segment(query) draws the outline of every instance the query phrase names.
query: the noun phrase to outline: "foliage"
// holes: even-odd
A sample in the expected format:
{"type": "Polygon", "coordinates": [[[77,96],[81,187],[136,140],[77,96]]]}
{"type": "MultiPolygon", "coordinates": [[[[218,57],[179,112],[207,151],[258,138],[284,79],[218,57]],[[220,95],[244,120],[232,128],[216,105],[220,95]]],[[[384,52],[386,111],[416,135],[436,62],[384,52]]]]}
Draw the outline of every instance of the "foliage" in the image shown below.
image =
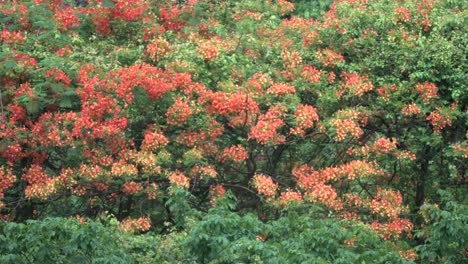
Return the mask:
{"type": "Polygon", "coordinates": [[[453,201],[453,197],[447,192],[441,191],[442,201],[441,208],[436,204],[427,204],[422,207],[422,213],[425,219],[426,227],[419,235],[427,237],[424,244],[415,248],[420,252],[421,259],[426,262],[439,263],[460,263],[466,261],[466,250],[465,246],[468,235],[466,228],[468,217],[466,204],[459,204],[453,201]]]}
{"type": "Polygon", "coordinates": [[[150,260],[149,255],[157,245],[156,240],[152,237],[145,235],[136,236],[121,232],[113,228],[105,227],[100,222],[88,221],[84,224],[77,219],[51,218],[46,218],[40,221],[31,220],[24,224],[0,222],[0,259],[2,263],[84,263],[136,263],[136,258],[141,261],[145,259],[150,260]]]}

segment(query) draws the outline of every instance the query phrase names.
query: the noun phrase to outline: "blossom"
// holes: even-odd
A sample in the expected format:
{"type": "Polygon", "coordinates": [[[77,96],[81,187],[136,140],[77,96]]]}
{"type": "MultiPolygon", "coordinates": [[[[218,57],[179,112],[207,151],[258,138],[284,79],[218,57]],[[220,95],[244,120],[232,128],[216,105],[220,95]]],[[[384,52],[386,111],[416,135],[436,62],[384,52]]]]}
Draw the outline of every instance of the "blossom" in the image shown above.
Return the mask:
{"type": "Polygon", "coordinates": [[[240,162],[245,160],[247,159],[249,155],[246,149],[241,145],[234,145],[232,146],[224,149],[223,153],[223,157],[232,159],[232,160],[236,162],[240,162]]]}
{"type": "Polygon", "coordinates": [[[190,186],[190,179],[183,174],[183,173],[179,171],[174,171],[169,177],[170,182],[176,186],[177,187],[183,189],[188,189],[190,186]]]}
{"type": "Polygon", "coordinates": [[[120,223],[120,227],[123,231],[128,232],[135,233],[139,231],[148,231],[151,227],[151,219],[148,217],[141,217],[136,219],[128,218],[124,220],[120,223]]]}
{"type": "Polygon", "coordinates": [[[271,198],[271,197],[275,196],[279,186],[275,183],[273,181],[271,177],[261,174],[255,174],[253,178],[253,184],[259,194],[261,194],[271,198]]]}
{"type": "Polygon", "coordinates": [[[272,94],[276,96],[281,96],[287,94],[291,94],[295,92],[295,87],[287,84],[278,83],[274,83],[269,89],[268,87],[267,93],[272,94]]]}
{"type": "Polygon", "coordinates": [[[176,125],[180,125],[186,122],[189,118],[192,113],[192,111],[186,101],[182,101],[182,99],[180,98],[176,98],[174,104],[167,111],[166,115],[168,124],[176,125]]]}
{"type": "Polygon", "coordinates": [[[279,203],[280,205],[285,206],[293,202],[303,202],[302,194],[301,193],[296,191],[292,191],[291,189],[287,189],[286,191],[281,193],[279,199],[279,203]]]}

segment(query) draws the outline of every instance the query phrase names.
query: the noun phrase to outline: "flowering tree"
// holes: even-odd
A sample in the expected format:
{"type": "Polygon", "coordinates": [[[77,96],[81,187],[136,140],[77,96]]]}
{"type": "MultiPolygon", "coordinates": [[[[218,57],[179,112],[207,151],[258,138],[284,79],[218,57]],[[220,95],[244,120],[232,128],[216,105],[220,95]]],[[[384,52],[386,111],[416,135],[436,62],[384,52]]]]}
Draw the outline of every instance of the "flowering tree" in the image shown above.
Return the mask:
{"type": "MultiPolygon", "coordinates": [[[[277,220],[287,208],[319,206],[330,219],[345,219],[364,225],[383,239],[393,241],[409,239],[421,223],[419,209],[423,204],[438,201],[437,188],[448,189],[456,193],[465,182],[467,152],[464,79],[466,56],[461,48],[467,42],[462,30],[464,8],[452,1],[335,1],[321,18],[316,20],[291,15],[295,5],[287,1],[157,1],[94,0],[83,6],[64,5],[62,1],[2,1],[1,22],[0,81],[2,96],[2,117],[0,125],[0,205],[3,219],[14,221],[42,218],[48,215],[98,217],[106,214],[116,216],[125,232],[142,232],[160,228],[164,223],[182,228],[191,208],[205,212],[229,191],[238,197],[237,211],[257,212],[264,221],[277,220]]],[[[395,245],[404,257],[415,258],[414,252],[395,245]]],[[[354,245],[354,238],[347,238],[346,245],[354,245]]]]}

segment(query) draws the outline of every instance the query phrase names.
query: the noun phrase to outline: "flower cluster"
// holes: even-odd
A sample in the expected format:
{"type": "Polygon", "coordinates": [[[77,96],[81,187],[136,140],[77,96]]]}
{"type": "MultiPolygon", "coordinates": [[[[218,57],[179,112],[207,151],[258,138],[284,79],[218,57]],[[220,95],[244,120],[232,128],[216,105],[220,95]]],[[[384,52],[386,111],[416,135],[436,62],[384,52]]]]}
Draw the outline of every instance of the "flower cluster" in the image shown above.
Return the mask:
{"type": "Polygon", "coordinates": [[[66,31],[67,30],[71,28],[78,27],[80,23],[80,21],[76,14],[75,10],[69,7],[67,7],[62,9],[62,11],[56,12],[54,16],[59,24],[61,25],[62,29],[66,31]]]}
{"type": "Polygon", "coordinates": [[[324,66],[327,66],[332,68],[336,67],[336,65],[342,62],[344,62],[344,56],[330,49],[326,48],[324,49],[320,49],[316,52],[316,56],[319,61],[323,63],[324,66]]]}
{"type": "Polygon", "coordinates": [[[199,50],[198,48],[198,53],[202,56],[204,60],[209,61],[210,61],[218,57],[219,53],[218,49],[216,46],[209,43],[202,43],[200,46],[199,50]]]}
{"type": "Polygon", "coordinates": [[[120,227],[123,231],[133,233],[140,231],[142,232],[147,231],[151,228],[151,219],[148,217],[141,217],[136,219],[128,218],[124,220],[120,223],[120,227]]]}
{"type": "Polygon", "coordinates": [[[167,119],[167,123],[173,125],[181,125],[185,123],[189,118],[192,113],[192,111],[190,107],[187,102],[188,101],[184,101],[180,98],[176,98],[173,105],[167,111],[166,115],[167,119]]]}
{"type": "Polygon", "coordinates": [[[249,154],[247,150],[241,145],[234,145],[229,148],[225,148],[223,152],[223,157],[225,158],[229,158],[236,162],[240,162],[246,160],[249,156],[249,154]]]}
{"type": "Polygon", "coordinates": [[[159,37],[151,41],[148,45],[146,51],[151,59],[154,61],[158,61],[165,57],[169,53],[170,49],[170,44],[164,39],[160,36],[159,37]]]}
{"type": "Polygon", "coordinates": [[[154,151],[168,144],[170,142],[167,138],[162,132],[158,131],[153,131],[152,129],[148,129],[145,133],[143,143],[142,141],[141,149],[147,151],[154,151]]]}
{"type": "Polygon", "coordinates": [[[210,202],[214,207],[216,204],[216,200],[225,196],[225,192],[226,192],[223,186],[221,185],[214,185],[210,187],[210,193],[211,195],[210,202]]]}
{"type": "Polygon", "coordinates": [[[201,177],[202,178],[206,177],[211,178],[215,178],[217,177],[217,173],[215,168],[213,166],[207,165],[201,165],[197,164],[192,168],[190,177],[191,176],[193,177],[197,175],[201,177]]]}
{"type": "Polygon", "coordinates": [[[386,217],[396,219],[403,210],[402,204],[403,200],[402,196],[399,191],[395,192],[391,190],[386,190],[379,188],[374,198],[369,202],[368,206],[373,213],[386,217]]]}
{"type": "Polygon", "coordinates": [[[142,184],[141,183],[137,183],[134,181],[131,181],[124,183],[123,188],[123,192],[128,195],[134,194],[142,190],[143,188],[142,184]]]}
{"type": "Polygon", "coordinates": [[[144,12],[148,10],[148,4],[146,1],[138,0],[116,0],[114,4],[114,7],[111,13],[112,18],[115,19],[123,19],[127,21],[133,21],[138,20],[143,16],[144,12]]]}
{"type": "Polygon", "coordinates": [[[435,132],[439,132],[444,128],[451,125],[451,120],[449,114],[445,113],[440,109],[438,109],[434,111],[431,111],[429,115],[426,119],[426,120],[431,122],[433,129],[435,132]]]}
{"type": "Polygon", "coordinates": [[[356,138],[359,138],[363,133],[362,129],[359,127],[358,123],[351,118],[347,118],[345,119],[335,119],[330,122],[330,124],[336,128],[336,140],[339,141],[343,141],[346,137],[349,134],[356,138]]]}
{"type": "Polygon", "coordinates": [[[287,190],[281,193],[279,199],[279,205],[284,206],[286,206],[291,203],[295,202],[299,202],[299,203],[303,202],[303,198],[301,193],[296,191],[292,191],[291,189],[287,189],[287,190]]]}
{"type": "Polygon", "coordinates": [[[266,144],[272,141],[277,143],[284,141],[284,136],[277,134],[277,129],[284,125],[284,122],[281,117],[282,117],[283,113],[287,111],[286,107],[282,105],[277,105],[271,107],[265,115],[260,115],[259,120],[255,126],[251,130],[249,135],[249,139],[254,139],[261,144],[266,144]]]}
{"type": "Polygon", "coordinates": [[[280,96],[287,94],[291,94],[296,92],[295,87],[287,84],[278,83],[274,83],[273,85],[268,88],[267,92],[268,94],[272,94],[279,97],[280,96]]]}
{"type": "Polygon", "coordinates": [[[294,4],[288,1],[284,0],[278,0],[277,4],[277,8],[278,10],[281,15],[285,15],[290,13],[294,11],[295,7],[294,4]]]}
{"type": "Polygon", "coordinates": [[[406,116],[417,115],[421,114],[421,112],[422,112],[420,107],[414,103],[412,103],[403,107],[402,112],[402,114],[406,116]]]}
{"type": "MultiPolygon", "coordinates": [[[[357,96],[361,96],[365,93],[372,90],[373,89],[373,85],[371,81],[370,82],[367,76],[361,76],[360,74],[356,73],[351,73],[343,72],[342,77],[343,80],[342,85],[343,89],[348,91],[352,94],[356,95],[357,96]]],[[[341,94],[341,90],[339,94],[340,96],[341,94]]]]}
{"type": "Polygon", "coordinates": [[[32,184],[27,186],[25,190],[25,197],[28,199],[40,199],[44,200],[48,198],[53,194],[57,192],[58,188],[62,183],[62,180],[59,178],[49,178],[43,182],[39,183],[32,184]]]}
{"type": "Polygon", "coordinates": [[[149,200],[153,200],[157,198],[159,187],[156,183],[149,183],[144,190],[149,200]]]}
{"type": "Polygon", "coordinates": [[[468,158],[468,146],[465,141],[464,143],[457,143],[453,145],[453,149],[454,153],[458,156],[460,156],[466,159],[468,158]]]}
{"type": "Polygon", "coordinates": [[[434,83],[430,83],[426,81],[423,84],[419,83],[416,85],[416,90],[420,95],[425,104],[429,104],[431,100],[432,99],[437,98],[438,88],[434,83]]]}
{"type": "Polygon", "coordinates": [[[206,102],[206,110],[208,114],[213,113],[221,115],[227,116],[233,113],[239,113],[246,112],[251,114],[256,113],[259,111],[258,103],[253,100],[249,95],[240,92],[231,94],[219,91],[220,92],[212,92],[210,89],[200,100],[201,104],[206,102]]]}
{"type": "Polygon", "coordinates": [[[171,183],[175,185],[177,187],[183,189],[188,189],[190,186],[190,179],[183,174],[183,173],[179,171],[176,171],[169,175],[169,179],[171,183]]]}
{"type": "Polygon", "coordinates": [[[253,184],[259,194],[265,195],[266,197],[271,198],[275,196],[278,189],[278,184],[274,183],[271,177],[261,174],[255,174],[253,178],[253,184]]]}
{"type": "Polygon", "coordinates": [[[136,166],[132,164],[127,163],[124,159],[122,159],[113,164],[111,170],[111,174],[114,176],[134,176],[138,175],[138,170],[136,166]]]}
{"type": "Polygon", "coordinates": [[[336,191],[332,186],[323,184],[320,184],[313,186],[312,190],[308,191],[305,195],[306,198],[311,202],[318,202],[323,204],[330,208],[332,208],[338,210],[342,209],[343,206],[341,202],[338,198],[337,192],[336,191]]]}
{"type": "Polygon", "coordinates": [[[301,64],[302,63],[302,59],[298,51],[291,51],[283,50],[281,53],[282,58],[283,60],[283,64],[284,68],[290,70],[294,70],[298,68],[301,64]]]}
{"type": "Polygon", "coordinates": [[[312,66],[308,65],[305,66],[303,66],[301,74],[301,77],[305,80],[312,84],[318,83],[320,82],[321,74],[324,72],[320,70],[318,70],[312,66]]]}
{"type": "MultiPolygon", "coordinates": [[[[16,178],[13,174],[11,169],[1,166],[0,169],[0,198],[1,200],[4,196],[3,191],[8,188],[12,186],[16,179],[16,178]]],[[[0,208],[2,208],[4,206],[2,202],[0,200],[0,208]]]]}
{"type": "Polygon", "coordinates": [[[21,32],[15,31],[11,32],[5,29],[2,31],[0,31],[0,40],[2,40],[4,44],[10,44],[21,43],[24,41],[24,37],[22,33],[21,35],[21,32]]]}
{"type": "Polygon", "coordinates": [[[396,7],[394,11],[395,16],[394,21],[399,22],[397,21],[406,22],[410,21],[411,17],[411,13],[410,10],[409,10],[404,7],[396,7]]]}
{"type": "Polygon", "coordinates": [[[384,239],[387,240],[392,238],[396,238],[400,237],[402,233],[407,232],[405,233],[410,233],[413,229],[413,225],[409,219],[406,219],[397,217],[397,218],[391,220],[390,222],[386,223],[381,223],[377,221],[376,221],[371,224],[370,223],[370,228],[384,239]]]}
{"type": "Polygon", "coordinates": [[[71,80],[62,69],[56,68],[52,68],[51,70],[47,70],[45,73],[46,77],[51,78],[49,77],[53,77],[56,82],[61,81],[66,87],[70,86],[71,82],[71,80]]]}
{"type": "Polygon", "coordinates": [[[304,130],[312,127],[314,123],[314,121],[318,121],[319,119],[317,112],[317,110],[312,106],[303,104],[299,104],[299,105],[296,109],[294,115],[296,119],[296,128],[292,129],[291,128],[291,133],[294,134],[298,134],[302,135],[306,133],[305,132],[304,130]]]}

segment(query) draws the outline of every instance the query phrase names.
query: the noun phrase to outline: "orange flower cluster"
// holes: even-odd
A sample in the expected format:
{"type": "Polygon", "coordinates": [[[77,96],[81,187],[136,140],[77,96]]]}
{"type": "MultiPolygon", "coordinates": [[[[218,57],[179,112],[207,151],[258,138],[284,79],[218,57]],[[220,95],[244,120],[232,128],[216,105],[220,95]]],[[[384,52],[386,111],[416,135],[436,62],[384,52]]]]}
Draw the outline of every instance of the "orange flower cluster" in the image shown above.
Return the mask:
{"type": "Polygon", "coordinates": [[[319,83],[320,81],[321,75],[323,71],[319,70],[318,70],[312,66],[308,65],[304,66],[303,65],[301,76],[302,78],[312,84],[319,83]]]}
{"type": "Polygon", "coordinates": [[[266,196],[269,198],[271,198],[275,196],[279,186],[273,182],[272,178],[268,176],[261,174],[255,174],[253,178],[253,184],[255,188],[256,188],[258,193],[266,196]]]}
{"type": "Polygon", "coordinates": [[[204,60],[209,61],[210,61],[218,57],[219,53],[218,49],[215,45],[208,43],[202,43],[200,46],[200,47],[197,52],[202,56],[204,60]]]}
{"type": "Polygon", "coordinates": [[[25,197],[28,199],[34,199],[32,198],[40,199],[44,200],[48,198],[57,191],[57,187],[62,184],[62,180],[59,178],[48,178],[45,182],[37,183],[32,184],[27,186],[25,190],[25,197]]]}
{"type": "Polygon", "coordinates": [[[468,145],[465,144],[467,143],[457,143],[453,145],[453,151],[458,155],[466,159],[467,157],[468,159],[468,145]]]}
{"type": "Polygon", "coordinates": [[[80,23],[80,21],[76,14],[76,10],[71,8],[72,7],[66,7],[61,9],[61,11],[55,12],[54,16],[59,24],[61,25],[62,29],[66,31],[67,30],[71,28],[78,27],[80,23]]]}
{"type": "Polygon", "coordinates": [[[411,11],[403,7],[396,7],[394,11],[395,16],[394,21],[396,22],[400,21],[402,22],[406,22],[410,21],[411,17],[411,11]]]}
{"type": "Polygon", "coordinates": [[[178,188],[184,189],[188,189],[190,186],[190,179],[187,177],[181,172],[177,170],[176,171],[172,173],[169,177],[170,182],[176,186],[178,188]]]}
{"type": "Polygon", "coordinates": [[[144,139],[141,146],[141,149],[147,151],[154,151],[168,144],[169,140],[165,137],[163,133],[159,131],[152,131],[152,129],[148,129],[145,133],[144,139]]]}
{"type": "Polygon", "coordinates": [[[62,69],[56,68],[52,68],[54,69],[48,70],[45,73],[45,74],[47,78],[53,77],[56,82],[61,81],[66,87],[70,86],[71,82],[71,80],[62,69]]]}
{"type": "Polygon", "coordinates": [[[421,108],[414,103],[413,103],[406,105],[402,110],[402,114],[406,116],[417,115],[421,114],[421,108]]]}
{"type": "Polygon", "coordinates": [[[164,39],[160,36],[157,38],[152,40],[148,45],[146,50],[150,58],[154,61],[158,61],[165,57],[170,51],[170,44],[164,39]]]}
{"type": "Polygon", "coordinates": [[[191,176],[194,177],[195,175],[199,175],[202,178],[207,177],[211,178],[215,178],[217,177],[217,173],[215,168],[212,166],[208,165],[204,166],[198,164],[194,166],[191,171],[191,176]]]}
{"type": "Polygon", "coordinates": [[[429,104],[431,99],[437,98],[438,88],[434,83],[430,83],[426,81],[422,84],[420,83],[416,84],[416,91],[419,93],[425,104],[429,104]]]}
{"type": "Polygon", "coordinates": [[[56,52],[57,56],[62,57],[69,56],[73,53],[70,46],[68,45],[64,46],[66,47],[61,48],[56,52]]]}
{"type": "Polygon", "coordinates": [[[370,223],[370,228],[380,236],[384,239],[387,240],[392,238],[396,238],[400,237],[402,233],[407,232],[405,233],[410,233],[413,229],[413,225],[410,221],[409,219],[401,218],[397,217],[397,218],[391,220],[390,222],[386,223],[380,223],[377,221],[371,224],[370,223]]]}
{"type": "Polygon", "coordinates": [[[123,192],[128,195],[134,194],[142,190],[143,188],[142,184],[141,183],[137,183],[133,181],[128,182],[124,183],[123,188],[123,192]]]}
{"type": "Polygon", "coordinates": [[[381,215],[381,216],[396,219],[400,213],[405,209],[402,207],[403,199],[399,191],[395,192],[391,190],[384,190],[378,187],[377,194],[373,200],[369,202],[368,206],[373,213],[381,215]]]}
{"type": "Polygon", "coordinates": [[[149,200],[153,200],[157,198],[159,186],[155,183],[150,183],[145,189],[144,191],[146,194],[149,200]]]}
{"type": "Polygon", "coordinates": [[[79,174],[83,177],[89,180],[98,178],[99,175],[102,175],[102,171],[100,166],[98,165],[89,165],[81,164],[79,170],[79,174]]]}
{"type": "Polygon", "coordinates": [[[317,185],[313,186],[312,190],[308,191],[305,195],[306,198],[311,202],[319,202],[325,205],[330,208],[332,208],[336,210],[340,210],[343,206],[341,201],[338,198],[336,190],[332,187],[333,186],[322,184],[317,185]]]}
{"type": "Polygon", "coordinates": [[[176,140],[177,143],[184,145],[188,147],[192,147],[196,145],[200,145],[204,142],[206,142],[207,138],[206,133],[203,131],[195,132],[197,131],[192,131],[188,130],[190,131],[184,131],[180,134],[176,140]]]}
{"type": "Polygon", "coordinates": [[[336,173],[340,176],[345,177],[351,180],[355,179],[357,177],[362,178],[382,173],[380,170],[376,169],[377,165],[375,162],[371,162],[358,160],[354,160],[352,161],[344,164],[339,167],[338,168],[338,173],[336,173]]]}
{"type": "Polygon", "coordinates": [[[398,89],[397,88],[396,86],[389,86],[384,87],[381,87],[376,89],[376,90],[380,96],[381,96],[384,101],[388,102],[390,100],[389,95],[392,93],[390,92],[394,92],[398,89]]]}
{"type": "Polygon", "coordinates": [[[246,82],[248,83],[244,86],[250,91],[254,93],[253,94],[261,96],[264,94],[264,89],[272,83],[272,80],[266,74],[262,73],[256,73],[246,82]]]}
{"type": "Polygon", "coordinates": [[[425,120],[430,121],[433,127],[434,132],[438,133],[439,132],[444,128],[447,126],[451,126],[451,120],[449,114],[445,113],[444,112],[443,114],[441,109],[437,109],[437,110],[430,112],[429,116],[425,120]]]}
{"type": "Polygon", "coordinates": [[[358,160],[354,160],[337,167],[328,167],[321,170],[317,171],[305,164],[301,166],[297,165],[293,168],[292,173],[296,180],[299,187],[307,191],[312,190],[314,186],[324,184],[329,181],[341,178],[345,178],[351,180],[353,180],[358,177],[361,178],[367,177],[373,175],[380,174],[383,172],[377,168],[377,164],[374,162],[370,162],[358,160]]]}
{"type": "Polygon", "coordinates": [[[404,258],[408,261],[411,261],[417,258],[418,256],[418,254],[412,250],[410,249],[408,250],[399,250],[398,252],[400,256],[404,258]]]}
{"type": "Polygon", "coordinates": [[[304,130],[312,127],[314,123],[314,121],[318,121],[319,119],[316,110],[313,106],[301,104],[299,104],[299,105],[296,109],[294,114],[296,119],[296,128],[291,129],[291,133],[294,134],[304,135],[305,131],[304,130]]]}
{"type": "Polygon", "coordinates": [[[363,133],[362,129],[359,127],[358,123],[351,118],[348,118],[344,119],[336,119],[331,121],[330,124],[336,127],[336,135],[335,139],[338,141],[343,141],[347,136],[349,134],[356,138],[359,138],[363,133]]]}
{"type": "Polygon", "coordinates": [[[398,153],[397,154],[397,158],[401,160],[403,159],[410,160],[412,161],[416,159],[416,155],[413,152],[409,151],[402,151],[398,153]]]}
{"type": "Polygon", "coordinates": [[[192,111],[187,103],[187,101],[184,101],[180,98],[176,98],[174,104],[167,111],[166,115],[167,119],[167,123],[173,125],[181,125],[185,123],[188,120],[192,113],[192,111]]]}
{"type": "Polygon", "coordinates": [[[394,151],[397,150],[397,142],[395,138],[390,139],[382,137],[378,139],[371,145],[369,145],[363,146],[360,150],[352,151],[351,152],[351,153],[356,154],[360,154],[366,157],[370,157],[368,156],[372,153],[378,154],[376,155],[386,154],[394,151]]]}
{"type": "MultiPolygon", "coordinates": [[[[2,166],[0,166],[0,199],[4,198],[4,195],[3,191],[8,188],[11,187],[16,180],[16,178],[13,174],[11,169],[10,168],[6,168],[2,166]]],[[[0,208],[4,207],[4,205],[0,200],[0,208]]]]}
{"type": "Polygon", "coordinates": [[[298,202],[302,203],[303,202],[303,198],[301,193],[296,191],[292,191],[291,189],[288,189],[284,192],[282,192],[279,198],[279,205],[283,206],[287,206],[289,204],[293,202],[298,202]]]}
{"type": "Polygon", "coordinates": [[[138,175],[138,170],[135,165],[127,163],[125,160],[121,159],[113,164],[111,170],[111,174],[114,176],[125,176],[123,175],[130,176],[134,176],[138,175]]]}
{"type": "Polygon", "coordinates": [[[277,4],[277,8],[278,10],[281,15],[285,15],[290,13],[294,11],[295,7],[294,4],[288,1],[284,0],[278,0],[277,4]]]}
{"type": "Polygon", "coordinates": [[[4,44],[9,44],[22,43],[24,40],[24,36],[20,33],[22,32],[15,31],[11,32],[5,29],[1,32],[0,33],[0,40],[2,40],[4,44]]]}
{"type": "Polygon", "coordinates": [[[302,63],[302,59],[298,51],[295,50],[293,51],[282,50],[281,55],[281,56],[283,60],[283,67],[286,69],[290,70],[294,70],[298,68],[301,64],[302,63]]]}
{"type": "Polygon", "coordinates": [[[278,83],[274,83],[267,91],[268,94],[272,94],[276,96],[282,96],[282,95],[295,93],[295,87],[287,84],[278,83]]]}
{"type": "Polygon", "coordinates": [[[389,139],[382,137],[375,141],[372,147],[372,149],[374,152],[381,153],[388,153],[392,151],[397,149],[397,143],[396,139],[389,139]]]}
{"type": "Polygon", "coordinates": [[[253,114],[259,112],[259,107],[257,103],[247,94],[241,92],[229,94],[221,91],[217,92],[213,92],[210,90],[200,99],[200,103],[206,103],[206,109],[207,113],[211,114],[212,113],[227,116],[233,113],[238,113],[245,112],[253,114]]]}
{"type": "Polygon", "coordinates": [[[223,157],[231,159],[236,162],[240,162],[245,160],[249,157],[249,153],[248,152],[243,146],[239,144],[240,145],[234,145],[229,148],[225,148],[223,152],[223,157]]]}
{"type": "Polygon", "coordinates": [[[342,77],[343,81],[341,85],[342,85],[343,89],[348,91],[353,94],[357,96],[361,96],[365,93],[372,90],[374,86],[373,85],[371,81],[370,82],[367,76],[362,76],[357,73],[351,73],[343,72],[342,77]]]}
{"type": "Polygon", "coordinates": [[[148,10],[148,4],[146,1],[138,0],[116,0],[114,4],[114,7],[111,13],[112,18],[115,19],[124,19],[128,21],[133,21],[138,20],[143,16],[144,12],[148,10]]]}
{"type": "Polygon", "coordinates": [[[333,68],[339,63],[344,62],[344,57],[340,54],[334,51],[327,48],[323,49],[320,49],[316,52],[316,56],[318,60],[324,64],[324,66],[327,66],[333,68]]]}
{"type": "Polygon", "coordinates": [[[120,223],[120,227],[123,231],[128,232],[135,233],[139,231],[143,231],[141,232],[148,231],[151,227],[151,219],[148,217],[141,217],[136,219],[128,218],[124,220],[120,223]]]}
{"type": "Polygon", "coordinates": [[[281,117],[282,117],[283,113],[287,111],[286,107],[282,105],[271,106],[265,115],[260,115],[259,120],[255,126],[251,130],[249,135],[249,139],[254,139],[261,144],[266,144],[272,141],[275,143],[284,142],[284,136],[277,134],[277,129],[284,125],[284,122],[281,117]]]}
{"type": "Polygon", "coordinates": [[[210,202],[214,207],[216,204],[216,200],[225,196],[225,192],[226,192],[223,186],[221,185],[214,185],[210,187],[210,191],[211,197],[210,202]]]}

